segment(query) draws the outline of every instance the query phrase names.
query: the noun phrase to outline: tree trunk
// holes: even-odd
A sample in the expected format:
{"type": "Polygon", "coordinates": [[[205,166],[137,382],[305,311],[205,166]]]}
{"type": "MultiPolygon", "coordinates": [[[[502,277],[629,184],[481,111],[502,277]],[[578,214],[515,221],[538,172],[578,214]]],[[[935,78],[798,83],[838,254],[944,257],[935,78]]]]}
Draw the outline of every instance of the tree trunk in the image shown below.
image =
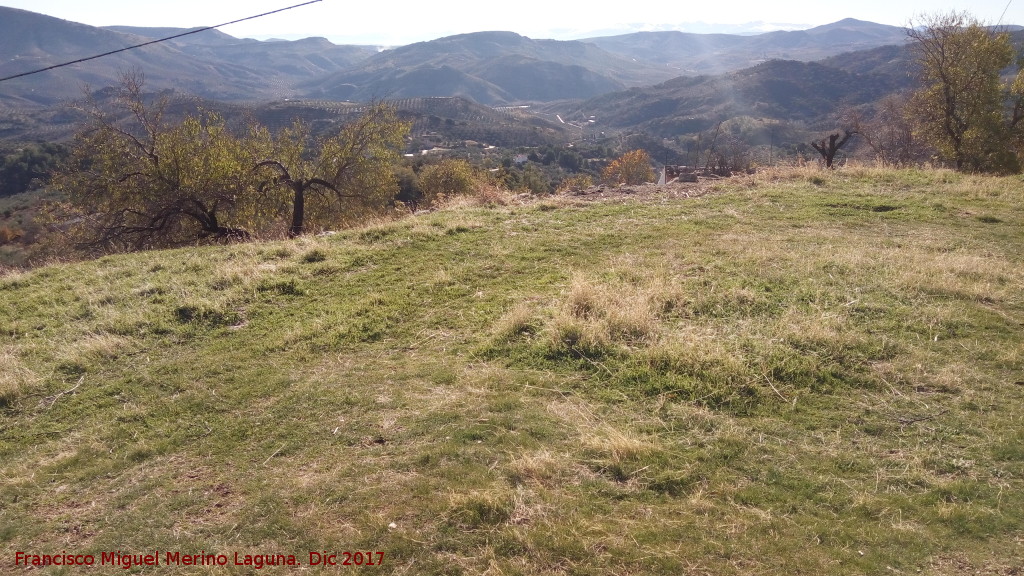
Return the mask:
{"type": "Polygon", "coordinates": [[[304,187],[301,183],[297,183],[292,187],[294,192],[293,205],[292,222],[288,233],[290,237],[295,237],[299,236],[303,233],[304,225],[304,187]]]}
{"type": "Polygon", "coordinates": [[[830,134],[827,145],[825,139],[816,142],[812,142],[812,146],[821,154],[825,162],[825,166],[829,169],[833,168],[834,159],[837,153],[846,143],[855,132],[846,130],[841,140],[839,133],[830,134]]]}

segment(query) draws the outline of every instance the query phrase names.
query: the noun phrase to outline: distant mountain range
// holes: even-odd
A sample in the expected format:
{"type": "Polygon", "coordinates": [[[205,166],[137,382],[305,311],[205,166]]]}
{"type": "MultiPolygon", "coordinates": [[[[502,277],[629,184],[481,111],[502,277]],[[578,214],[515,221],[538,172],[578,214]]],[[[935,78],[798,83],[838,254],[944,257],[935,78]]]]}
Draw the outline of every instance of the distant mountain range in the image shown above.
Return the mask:
{"type": "MultiPolygon", "coordinates": [[[[0,107],[48,106],[80,95],[84,85],[99,88],[116,83],[119,71],[142,70],[151,89],[169,88],[223,101],[255,101],[288,98],[352,100],[387,97],[464,96],[487,106],[585,99],[631,87],[654,85],[681,75],[720,73],[744,68],[774,58],[810,61],[848,51],[901,43],[905,37],[903,29],[846,19],[827,26],[793,32],[772,32],[753,36],[672,32],[646,32],[576,41],[535,40],[510,32],[483,32],[453,36],[385,50],[367,46],[336,45],[320,37],[294,41],[260,41],[236,38],[212,29],[149,46],[0,84],[0,107]]],[[[125,27],[97,28],[18,9],[0,7],[0,78],[181,33],[188,29],[125,27]]]]}
{"type": "MultiPolygon", "coordinates": [[[[149,91],[171,91],[188,101],[227,110],[242,103],[280,125],[288,114],[304,114],[331,123],[331,115],[348,108],[335,102],[385,99],[404,102],[404,112],[417,123],[417,133],[442,141],[453,138],[528,143],[603,131],[636,131],[666,137],[705,130],[730,118],[828,123],[839,105],[864,106],[912,84],[911,60],[903,28],[849,19],[807,30],[750,35],[644,32],[571,41],[531,39],[512,32],[496,31],[464,34],[387,49],[372,46],[338,45],[322,38],[269,41],[236,38],[213,29],[109,56],[0,83],[0,139],[65,138],[77,119],[60,105],[81,96],[86,85],[96,91],[116,84],[122,72],[142,72],[149,91]],[[535,115],[528,117],[510,110],[529,105],[535,115]]],[[[0,6],[0,78],[191,31],[177,28],[94,27],[0,6]]]]}

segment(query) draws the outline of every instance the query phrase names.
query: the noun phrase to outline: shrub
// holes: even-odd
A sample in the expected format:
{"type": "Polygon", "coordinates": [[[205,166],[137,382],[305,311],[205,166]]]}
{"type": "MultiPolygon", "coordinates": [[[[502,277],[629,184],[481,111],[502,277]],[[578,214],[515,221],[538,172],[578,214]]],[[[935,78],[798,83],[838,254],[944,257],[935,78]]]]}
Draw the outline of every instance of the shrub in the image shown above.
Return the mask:
{"type": "Polygon", "coordinates": [[[454,196],[465,195],[473,190],[476,182],[472,168],[466,160],[456,159],[444,159],[440,163],[424,167],[419,176],[420,188],[427,202],[435,202],[454,196]]]}
{"type": "Polygon", "coordinates": [[[616,185],[620,184],[635,185],[653,181],[654,175],[649,155],[643,150],[634,150],[623,155],[607,166],[602,174],[602,181],[607,184],[616,185]]]}
{"type": "Polygon", "coordinates": [[[573,192],[579,192],[593,185],[592,179],[589,175],[579,174],[564,178],[556,190],[556,194],[563,194],[573,192]]]}
{"type": "Polygon", "coordinates": [[[3,245],[13,243],[19,240],[23,235],[21,231],[4,226],[0,228],[0,245],[3,245]]]}

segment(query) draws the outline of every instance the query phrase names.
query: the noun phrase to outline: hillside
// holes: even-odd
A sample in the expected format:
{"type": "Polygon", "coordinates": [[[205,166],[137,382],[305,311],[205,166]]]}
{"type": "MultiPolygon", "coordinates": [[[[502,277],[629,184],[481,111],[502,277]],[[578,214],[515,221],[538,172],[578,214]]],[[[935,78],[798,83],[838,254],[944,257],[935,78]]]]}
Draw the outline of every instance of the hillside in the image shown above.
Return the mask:
{"type": "MultiPolygon", "coordinates": [[[[309,566],[326,555],[379,564],[381,574],[1015,574],[1024,569],[1024,434],[1019,423],[1024,406],[1024,223],[1019,178],[983,178],[938,171],[847,170],[777,173],[651,190],[644,201],[593,202],[575,196],[486,208],[456,207],[321,237],[114,256],[0,275],[0,557],[5,571],[42,554],[74,555],[159,554],[158,574],[195,574],[181,559],[191,554],[224,557],[223,573],[253,573],[257,562],[294,559],[311,573],[337,573],[341,566],[309,566]]],[[[112,562],[90,573],[125,574],[112,562]]],[[[295,573],[265,566],[259,574],[295,573]]]]}
{"type": "Polygon", "coordinates": [[[657,85],[606,94],[581,103],[559,106],[566,118],[594,117],[594,129],[627,129],[643,131],[653,135],[669,137],[713,128],[718,122],[739,117],[749,117],[759,120],[831,124],[840,105],[858,106],[873,103],[888,94],[911,86],[911,79],[906,70],[905,50],[881,48],[834,57],[821,63],[786,60],[771,60],[749,68],[716,76],[679,77],[657,85]],[[858,57],[864,53],[877,62],[880,57],[893,56],[879,69],[857,66],[858,57]]]}
{"type": "MultiPolygon", "coordinates": [[[[296,83],[345,69],[365,60],[377,52],[376,47],[343,45],[336,45],[324,38],[308,38],[292,41],[258,41],[250,39],[239,39],[215,30],[187,35],[169,42],[190,56],[213,62],[221,61],[261,71],[280,74],[296,83]]],[[[189,30],[170,28],[143,28],[119,26],[107,28],[152,39],[164,38],[184,33],[189,30]]]]}
{"type": "MultiPolygon", "coordinates": [[[[285,42],[226,41],[231,36],[215,31],[206,31],[178,41],[152,45],[50,72],[7,81],[0,90],[0,109],[5,111],[30,109],[57,104],[68,99],[80,98],[86,85],[97,89],[116,84],[121,71],[141,71],[153,89],[172,88],[206,98],[233,101],[263,100],[293,95],[295,85],[315,75],[327,74],[349,65],[372,53],[367,48],[336,46],[320,39],[285,42]],[[192,39],[208,37],[206,41],[192,39]]],[[[0,5],[0,78],[147,42],[169,29],[124,28],[110,29],[93,27],[0,5]]]]}
{"type": "MultiPolygon", "coordinates": [[[[410,143],[410,152],[419,152],[421,148],[457,146],[467,140],[503,147],[534,146],[563,143],[571,139],[570,127],[518,109],[493,109],[463,97],[389,99],[401,115],[413,124],[411,134],[415,141],[410,143]]],[[[196,114],[201,110],[218,112],[240,130],[248,119],[254,119],[273,130],[289,126],[297,119],[310,123],[316,131],[329,131],[350,120],[364,108],[359,103],[324,100],[290,99],[250,105],[235,104],[199,98],[184,93],[164,92],[170,101],[168,120],[180,120],[186,114],[196,114]]],[[[0,115],[0,141],[29,142],[40,140],[59,142],[69,140],[81,128],[85,119],[85,114],[72,108],[52,107],[43,109],[0,115]]],[[[115,95],[112,90],[97,92],[97,101],[105,103],[115,95]]]]}

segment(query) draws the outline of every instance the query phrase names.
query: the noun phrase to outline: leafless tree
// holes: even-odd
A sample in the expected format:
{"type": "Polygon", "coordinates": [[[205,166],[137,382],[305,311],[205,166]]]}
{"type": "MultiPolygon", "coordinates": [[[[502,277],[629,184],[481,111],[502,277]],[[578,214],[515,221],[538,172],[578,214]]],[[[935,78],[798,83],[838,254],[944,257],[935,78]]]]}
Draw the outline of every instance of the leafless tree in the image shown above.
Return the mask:
{"type": "Polygon", "coordinates": [[[823,139],[819,141],[812,141],[812,145],[821,155],[825,163],[825,167],[832,170],[835,157],[839,151],[849,140],[856,132],[850,129],[845,129],[842,136],[838,133],[831,134],[828,138],[827,142],[823,139]]]}

